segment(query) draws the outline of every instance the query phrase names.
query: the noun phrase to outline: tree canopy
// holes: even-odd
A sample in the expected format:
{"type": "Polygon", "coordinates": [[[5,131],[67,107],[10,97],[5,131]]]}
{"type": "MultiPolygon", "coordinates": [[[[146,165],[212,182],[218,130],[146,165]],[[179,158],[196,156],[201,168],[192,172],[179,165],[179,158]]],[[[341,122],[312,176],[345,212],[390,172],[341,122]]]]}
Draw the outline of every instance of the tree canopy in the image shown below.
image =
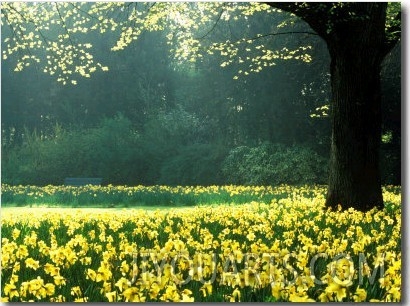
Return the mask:
{"type": "Polygon", "coordinates": [[[113,32],[118,36],[111,48],[112,52],[122,50],[138,39],[144,31],[167,31],[167,43],[171,46],[170,53],[174,58],[182,62],[202,60],[205,55],[219,54],[225,58],[221,63],[221,68],[235,63],[238,71],[236,77],[260,72],[264,67],[274,66],[277,61],[294,59],[311,62],[309,51],[312,47],[299,41],[295,45],[289,38],[287,47],[281,39],[280,44],[268,46],[263,40],[270,37],[293,34],[304,35],[317,35],[313,31],[295,29],[295,18],[286,13],[271,14],[280,11],[265,4],[255,3],[190,2],[128,3],[114,2],[78,3],[62,2],[48,3],[4,2],[2,6],[2,26],[8,28],[11,35],[4,39],[2,55],[3,60],[17,54],[15,71],[20,71],[33,64],[42,67],[43,71],[55,77],[59,82],[76,84],[79,77],[89,78],[93,72],[100,70],[105,71],[109,69],[102,59],[95,58],[93,51],[92,33],[102,34],[108,32],[113,32]],[[259,32],[248,26],[245,33],[235,33],[234,24],[245,23],[251,18],[261,18],[270,23],[270,32],[259,32]]]}

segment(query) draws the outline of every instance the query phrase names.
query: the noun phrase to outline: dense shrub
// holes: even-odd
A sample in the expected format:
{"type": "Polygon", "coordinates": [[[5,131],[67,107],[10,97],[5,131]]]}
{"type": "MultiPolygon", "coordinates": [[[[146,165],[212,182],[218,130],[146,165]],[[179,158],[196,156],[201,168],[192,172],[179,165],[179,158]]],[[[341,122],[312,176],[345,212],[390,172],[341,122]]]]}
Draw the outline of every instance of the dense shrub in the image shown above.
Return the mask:
{"type": "Polygon", "coordinates": [[[256,185],[276,185],[285,183],[290,184],[313,184],[311,183],[324,184],[327,180],[327,160],[310,149],[298,146],[288,147],[279,144],[263,143],[262,145],[255,147],[240,146],[232,150],[224,161],[222,170],[229,183],[235,184],[256,185]]]}
{"type": "Polygon", "coordinates": [[[132,128],[131,122],[120,114],[114,118],[103,120],[99,126],[86,130],[81,129],[70,131],[58,128],[52,136],[42,137],[36,133],[26,133],[23,145],[8,152],[7,157],[2,159],[2,182],[12,184],[30,184],[41,185],[54,184],[58,185],[63,183],[65,177],[77,176],[84,177],[102,177],[105,181],[113,183],[137,183],[138,175],[143,172],[140,168],[143,163],[139,161],[138,136],[132,128]]]}
{"type": "Polygon", "coordinates": [[[208,144],[205,138],[193,139],[193,134],[201,134],[201,125],[194,117],[188,118],[182,110],[178,114],[168,115],[162,120],[155,120],[140,133],[136,131],[129,119],[121,115],[101,121],[100,125],[87,129],[64,129],[57,126],[54,133],[46,137],[35,132],[25,132],[23,145],[2,151],[2,182],[13,185],[21,184],[42,185],[61,185],[66,177],[103,177],[103,184],[128,185],[153,185],[157,184],[176,185],[210,185],[215,184],[262,185],[327,183],[327,161],[310,149],[298,146],[289,147],[279,144],[266,143],[255,147],[240,146],[230,151],[224,144],[208,144]],[[199,133],[188,134],[194,130],[199,133]]]}
{"type": "Polygon", "coordinates": [[[144,126],[141,139],[142,151],[144,158],[144,163],[146,169],[142,183],[149,185],[154,185],[160,182],[168,184],[172,184],[170,180],[164,179],[164,175],[162,175],[163,169],[167,162],[173,162],[173,159],[178,159],[178,155],[185,152],[185,147],[193,145],[202,141],[203,125],[196,116],[187,112],[182,107],[178,107],[174,110],[161,112],[149,120],[144,126]]]}
{"type": "Polygon", "coordinates": [[[184,147],[180,150],[179,154],[164,161],[161,172],[160,184],[175,185],[200,185],[223,184],[223,180],[221,170],[222,163],[226,155],[226,151],[224,147],[210,144],[195,144],[190,146],[184,147]]]}

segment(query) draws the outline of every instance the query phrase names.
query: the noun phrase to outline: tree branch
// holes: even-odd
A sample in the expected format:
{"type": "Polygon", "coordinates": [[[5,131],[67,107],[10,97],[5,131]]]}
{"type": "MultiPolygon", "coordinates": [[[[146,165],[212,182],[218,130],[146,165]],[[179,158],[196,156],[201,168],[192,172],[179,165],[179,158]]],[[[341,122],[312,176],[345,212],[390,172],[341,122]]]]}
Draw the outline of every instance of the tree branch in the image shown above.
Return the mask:
{"type": "Polygon", "coordinates": [[[69,2],[71,3],[68,4],[70,5],[75,9],[81,12],[86,15],[90,18],[92,19],[99,20],[96,17],[90,14],[84,10],[79,6],[74,3],[69,2]]]}
{"type": "Polygon", "coordinates": [[[315,32],[307,31],[291,31],[287,32],[271,33],[260,35],[254,36],[256,37],[241,39],[244,40],[256,40],[260,38],[263,38],[271,36],[287,35],[294,34],[305,34],[318,36],[319,35],[315,32]]]}
{"type": "Polygon", "coordinates": [[[58,4],[56,1],[55,6],[56,10],[62,23],[62,25],[68,37],[68,39],[72,47],[73,46],[74,48],[74,44],[71,38],[71,35],[67,27],[63,17],[62,16],[60,10],[58,6],[58,4]]]}
{"type": "Polygon", "coordinates": [[[329,12],[334,4],[329,2],[311,3],[306,3],[298,2],[294,3],[288,2],[265,2],[270,6],[287,12],[292,13],[308,23],[311,28],[320,36],[325,39],[328,35],[326,30],[327,22],[325,19],[329,14],[329,12]]]}
{"type": "MultiPolygon", "coordinates": [[[[12,32],[12,36],[14,41],[16,41],[20,42],[20,44],[24,46],[24,42],[21,37],[23,36],[23,32],[24,32],[21,27],[21,25],[17,25],[18,30],[14,27],[12,21],[10,21],[9,16],[6,9],[3,11],[7,24],[12,32]]],[[[30,49],[25,47],[23,48],[18,48],[17,52],[20,56],[20,58],[23,58],[25,54],[23,54],[22,49],[24,49],[32,58],[32,54],[30,49]]],[[[28,22],[25,16],[20,12],[16,10],[14,6],[8,6],[9,9],[14,11],[17,14],[26,22],[28,22]]],[[[41,32],[38,28],[34,21],[28,21],[32,23],[33,23],[36,29],[44,39],[44,38],[41,32]]],[[[39,70],[36,62],[34,62],[34,67],[35,65],[36,70],[39,70]]]]}
{"type": "Polygon", "coordinates": [[[208,31],[202,36],[198,38],[195,39],[201,40],[208,36],[215,28],[219,21],[220,21],[221,17],[225,10],[224,9],[226,5],[226,3],[223,3],[223,5],[219,14],[216,21],[214,23],[211,29],[208,31]]]}
{"type": "Polygon", "coordinates": [[[243,38],[235,41],[232,43],[237,43],[241,41],[249,41],[249,40],[253,41],[259,39],[268,37],[273,36],[285,35],[296,34],[305,34],[319,36],[317,33],[308,31],[290,31],[288,32],[271,33],[265,34],[260,34],[256,36],[248,38],[243,38]]]}

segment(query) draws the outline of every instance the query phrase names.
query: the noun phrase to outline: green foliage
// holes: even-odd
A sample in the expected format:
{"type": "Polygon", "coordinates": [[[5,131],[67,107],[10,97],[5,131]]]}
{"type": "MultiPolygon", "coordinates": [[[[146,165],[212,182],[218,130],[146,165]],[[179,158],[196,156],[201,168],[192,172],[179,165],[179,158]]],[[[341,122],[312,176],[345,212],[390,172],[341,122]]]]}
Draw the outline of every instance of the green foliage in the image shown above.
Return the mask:
{"type": "Polygon", "coordinates": [[[166,147],[169,146],[176,147],[197,141],[199,139],[202,127],[199,118],[194,114],[187,112],[181,105],[169,111],[158,112],[158,114],[145,125],[145,140],[152,143],[156,143],[162,147],[161,150],[165,150],[168,152],[164,152],[169,155],[170,148],[166,147]]]}
{"type": "Polygon", "coordinates": [[[195,136],[201,135],[201,125],[195,117],[184,111],[180,110],[166,115],[162,115],[151,121],[142,134],[136,132],[129,120],[120,114],[112,119],[104,119],[96,128],[72,130],[65,130],[58,126],[55,127],[54,135],[45,137],[26,131],[23,145],[8,149],[2,165],[2,182],[10,184],[60,185],[66,177],[102,177],[104,182],[114,184],[131,184],[203,185],[224,184],[225,183],[263,185],[318,183],[324,183],[326,178],[326,161],[311,150],[295,146],[288,148],[283,145],[265,143],[260,146],[252,148],[244,146],[235,148],[228,154],[228,146],[215,143],[200,143],[201,137],[195,140],[195,136]]]}
{"type": "Polygon", "coordinates": [[[138,153],[138,134],[132,130],[130,121],[121,115],[117,115],[114,119],[104,119],[99,127],[86,130],[81,129],[69,131],[56,127],[55,131],[53,136],[43,137],[35,132],[26,131],[23,145],[10,150],[7,155],[9,157],[3,160],[2,171],[2,182],[16,184],[35,184],[39,185],[54,184],[61,184],[65,177],[80,176],[93,176],[102,177],[106,180],[114,183],[123,182],[130,178],[137,179],[139,171],[138,153]]]}
{"type": "Polygon", "coordinates": [[[395,42],[400,41],[401,35],[401,3],[399,2],[389,2],[387,7],[386,26],[385,24],[386,30],[386,39],[389,41],[395,42]]]}
{"type": "Polygon", "coordinates": [[[138,154],[136,154],[138,147],[138,140],[139,136],[137,132],[133,130],[131,122],[121,114],[112,119],[105,119],[99,128],[93,129],[90,132],[83,135],[82,144],[85,150],[84,155],[84,159],[91,162],[84,164],[84,171],[86,175],[99,176],[112,183],[121,183],[130,178],[136,178],[138,175],[138,154]]]}
{"type": "Polygon", "coordinates": [[[164,165],[161,170],[160,184],[183,185],[201,185],[222,184],[223,180],[221,170],[221,164],[226,155],[226,151],[224,147],[210,144],[195,144],[181,148],[179,154],[164,161],[164,165]]]}
{"type": "Polygon", "coordinates": [[[51,135],[44,136],[26,129],[22,146],[6,147],[2,162],[2,182],[15,185],[20,184],[46,185],[51,184],[60,185],[66,177],[102,177],[105,183],[135,185],[139,184],[152,185],[160,183],[165,184],[205,185],[223,183],[220,171],[221,163],[227,153],[224,146],[213,144],[198,143],[204,139],[200,136],[203,131],[203,127],[198,118],[180,108],[166,113],[161,113],[147,123],[143,132],[137,132],[130,121],[121,113],[112,118],[104,118],[99,125],[93,128],[64,129],[57,125],[51,135]]]}
{"type": "Polygon", "coordinates": [[[229,181],[234,184],[257,185],[277,185],[285,183],[300,185],[298,184],[324,183],[327,179],[327,161],[316,153],[310,149],[301,147],[294,146],[289,148],[279,144],[264,143],[256,147],[251,147],[243,146],[233,149],[223,163],[223,171],[229,181]]]}
{"type": "Polygon", "coordinates": [[[161,180],[162,183],[170,184],[166,181],[163,175],[161,179],[162,167],[166,166],[166,161],[176,157],[184,147],[201,141],[201,133],[203,126],[197,117],[193,114],[188,112],[181,107],[176,108],[166,112],[160,112],[145,124],[143,133],[141,138],[142,152],[146,169],[144,184],[156,184],[161,180]]]}

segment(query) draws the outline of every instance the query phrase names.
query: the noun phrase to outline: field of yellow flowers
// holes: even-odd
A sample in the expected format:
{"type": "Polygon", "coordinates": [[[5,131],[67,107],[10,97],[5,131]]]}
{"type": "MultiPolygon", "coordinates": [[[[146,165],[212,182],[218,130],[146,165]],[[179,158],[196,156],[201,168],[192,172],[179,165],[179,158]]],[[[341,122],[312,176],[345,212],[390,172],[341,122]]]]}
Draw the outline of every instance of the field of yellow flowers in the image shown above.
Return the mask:
{"type": "MultiPolygon", "coordinates": [[[[331,211],[324,208],[324,187],[299,187],[281,186],[272,191],[287,197],[272,197],[270,201],[256,200],[244,204],[198,205],[194,207],[161,210],[123,209],[41,208],[3,208],[1,216],[1,301],[41,301],[62,302],[83,301],[138,302],[161,301],[294,301],[353,301],[401,301],[401,188],[392,186],[384,188],[385,210],[362,213],[353,210],[331,211]]],[[[256,187],[231,187],[225,188],[234,195],[256,187]]],[[[193,191],[187,187],[187,194],[193,191]]]]}

